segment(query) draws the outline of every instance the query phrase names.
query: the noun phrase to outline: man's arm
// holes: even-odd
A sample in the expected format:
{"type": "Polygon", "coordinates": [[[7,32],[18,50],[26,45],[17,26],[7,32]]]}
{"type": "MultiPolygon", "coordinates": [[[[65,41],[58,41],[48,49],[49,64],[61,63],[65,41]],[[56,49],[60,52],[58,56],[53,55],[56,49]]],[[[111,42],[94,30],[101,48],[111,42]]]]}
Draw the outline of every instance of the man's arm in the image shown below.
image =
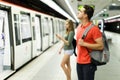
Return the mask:
{"type": "Polygon", "coordinates": [[[79,39],[78,44],[81,46],[83,46],[93,50],[102,50],[104,47],[103,41],[101,36],[100,38],[95,39],[96,44],[95,42],[94,44],[85,42],[84,41],[83,39],[79,39]]]}

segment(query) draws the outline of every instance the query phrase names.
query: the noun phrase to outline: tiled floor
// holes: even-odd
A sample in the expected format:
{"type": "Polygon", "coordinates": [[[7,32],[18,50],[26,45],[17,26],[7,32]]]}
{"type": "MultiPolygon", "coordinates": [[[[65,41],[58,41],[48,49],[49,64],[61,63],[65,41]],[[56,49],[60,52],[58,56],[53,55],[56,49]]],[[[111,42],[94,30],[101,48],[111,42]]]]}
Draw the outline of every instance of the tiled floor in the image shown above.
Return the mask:
{"type": "MultiPolygon", "coordinates": [[[[66,80],[65,76],[60,66],[60,63],[63,56],[63,54],[58,54],[58,50],[61,45],[62,44],[58,43],[52,47],[34,60],[24,67],[19,71],[11,77],[8,79],[6,80],[66,80]]],[[[110,61],[107,65],[98,67],[98,70],[96,72],[95,80],[120,80],[120,63],[115,57],[111,55],[110,61]]],[[[76,63],[75,58],[77,58],[73,55],[72,57],[71,55],[71,59],[72,73],[72,80],[79,80],[77,79],[76,70],[76,63]]]]}

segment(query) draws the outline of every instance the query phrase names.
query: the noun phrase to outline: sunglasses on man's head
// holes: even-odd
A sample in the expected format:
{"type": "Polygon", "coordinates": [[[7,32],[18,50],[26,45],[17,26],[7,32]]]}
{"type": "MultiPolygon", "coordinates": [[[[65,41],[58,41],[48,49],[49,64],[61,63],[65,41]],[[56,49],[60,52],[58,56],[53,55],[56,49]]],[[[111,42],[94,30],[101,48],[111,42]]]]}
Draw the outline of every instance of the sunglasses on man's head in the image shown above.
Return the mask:
{"type": "MultiPolygon", "coordinates": [[[[78,6],[78,10],[80,10],[85,7],[83,5],[79,5],[81,6],[78,6]]],[[[94,10],[95,6],[94,5],[90,5],[90,8],[91,6],[94,10]]]]}

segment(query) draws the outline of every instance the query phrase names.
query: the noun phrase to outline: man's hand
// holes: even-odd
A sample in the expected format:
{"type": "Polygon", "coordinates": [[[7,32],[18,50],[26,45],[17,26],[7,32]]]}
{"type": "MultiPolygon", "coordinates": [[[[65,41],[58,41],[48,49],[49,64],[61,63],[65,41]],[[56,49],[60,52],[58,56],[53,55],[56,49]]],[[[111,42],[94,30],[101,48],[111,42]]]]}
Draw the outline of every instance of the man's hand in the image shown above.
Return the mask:
{"type": "Polygon", "coordinates": [[[80,46],[84,46],[84,42],[85,43],[83,39],[79,39],[78,43],[80,46]]]}

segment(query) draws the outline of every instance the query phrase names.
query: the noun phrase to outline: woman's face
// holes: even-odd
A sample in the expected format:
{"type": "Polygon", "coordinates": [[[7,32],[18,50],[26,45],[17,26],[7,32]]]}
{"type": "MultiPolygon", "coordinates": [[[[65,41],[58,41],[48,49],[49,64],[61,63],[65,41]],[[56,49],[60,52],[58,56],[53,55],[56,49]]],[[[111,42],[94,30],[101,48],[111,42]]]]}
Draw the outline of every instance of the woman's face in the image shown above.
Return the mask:
{"type": "Polygon", "coordinates": [[[69,27],[69,25],[67,21],[65,24],[66,29],[70,28],[69,27]]]}

